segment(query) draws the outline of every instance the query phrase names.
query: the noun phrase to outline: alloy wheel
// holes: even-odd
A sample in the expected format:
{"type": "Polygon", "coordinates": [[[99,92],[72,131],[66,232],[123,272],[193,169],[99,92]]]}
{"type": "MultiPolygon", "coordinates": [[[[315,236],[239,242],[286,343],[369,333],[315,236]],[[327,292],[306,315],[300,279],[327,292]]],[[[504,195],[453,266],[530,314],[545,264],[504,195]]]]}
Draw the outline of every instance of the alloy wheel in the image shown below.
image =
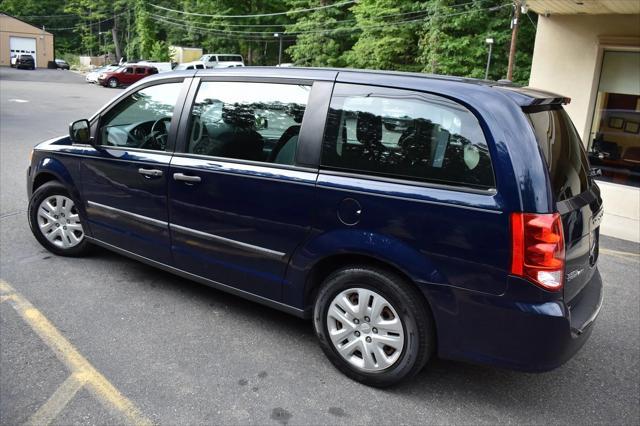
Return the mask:
{"type": "Polygon", "coordinates": [[[46,198],[40,203],[37,213],[37,220],[39,229],[42,234],[49,242],[58,247],[64,249],[68,249],[74,247],[80,243],[84,237],[84,233],[78,212],[73,201],[69,198],[63,195],[53,195],[46,198]]]}

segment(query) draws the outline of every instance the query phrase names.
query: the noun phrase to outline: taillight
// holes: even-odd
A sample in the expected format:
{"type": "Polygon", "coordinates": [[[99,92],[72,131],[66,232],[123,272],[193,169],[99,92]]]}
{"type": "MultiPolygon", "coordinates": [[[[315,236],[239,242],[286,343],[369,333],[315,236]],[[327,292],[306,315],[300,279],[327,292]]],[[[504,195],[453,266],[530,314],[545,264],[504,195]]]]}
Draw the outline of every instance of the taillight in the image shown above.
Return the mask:
{"type": "Polygon", "coordinates": [[[562,288],[564,279],[565,253],[563,230],[559,213],[547,214],[525,213],[511,213],[512,246],[512,258],[511,273],[528,279],[537,285],[547,290],[557,291],[562,288]]]}

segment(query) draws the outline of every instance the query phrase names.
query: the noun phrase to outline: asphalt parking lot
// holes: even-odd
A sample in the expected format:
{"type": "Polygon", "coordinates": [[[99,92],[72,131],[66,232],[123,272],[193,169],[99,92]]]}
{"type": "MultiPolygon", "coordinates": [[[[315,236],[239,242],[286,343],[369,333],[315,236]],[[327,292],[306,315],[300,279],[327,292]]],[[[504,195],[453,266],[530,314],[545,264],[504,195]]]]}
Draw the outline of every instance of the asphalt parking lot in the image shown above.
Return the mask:
{"type": "Polygon", "coordinates": [[[418,377],[387,390],[369,388],[349,380],[332,367],[316,343],[310,323],[197,284],[102,250],[87,259],[60,258],[45,251],[32,236],[27,226],[25,175],[29,151],[37,142],[66,132],[69,121],[87,117],[121,90],[89,85],[76,73],[52,70],[22,71],[0,67],[0,424],[12,425],[44,419],[54,424],[113,424],[134,423],[181,424],[533,424],[639,424],[640,413],[640,245],[602,237],[600,268],[606,286],[605,303],[591,338],[575,358],[555,371],[541,374],[526,374],[435,359],[418,377]]]}

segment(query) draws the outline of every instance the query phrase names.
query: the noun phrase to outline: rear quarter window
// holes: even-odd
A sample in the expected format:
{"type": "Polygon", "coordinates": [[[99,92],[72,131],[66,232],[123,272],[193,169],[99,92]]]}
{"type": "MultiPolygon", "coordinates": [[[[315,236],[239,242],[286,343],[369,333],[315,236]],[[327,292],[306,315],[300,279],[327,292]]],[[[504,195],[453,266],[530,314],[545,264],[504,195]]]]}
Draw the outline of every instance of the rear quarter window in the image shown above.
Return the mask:
{"type": "Polygon", "coordinates": [[[345,84],[336,84],[331,102],[323,144],[321,164],[324,168],[344,171],[441,184],[483,189],[495,188],[495,181],[488,146],[476,117],[462,105],[443,97],[407,90],[345,84]]]}
{"type": "Polygon", "coordinates": [[[552,190],[556,201],[562,201],[576,196],[589,189],[589,181],[588,177],[589,165],[585,150],[577,132],[565,110],[559,106],[545,110],[526,113],[531,124],[541,151],[547,164],[552,190]]]}

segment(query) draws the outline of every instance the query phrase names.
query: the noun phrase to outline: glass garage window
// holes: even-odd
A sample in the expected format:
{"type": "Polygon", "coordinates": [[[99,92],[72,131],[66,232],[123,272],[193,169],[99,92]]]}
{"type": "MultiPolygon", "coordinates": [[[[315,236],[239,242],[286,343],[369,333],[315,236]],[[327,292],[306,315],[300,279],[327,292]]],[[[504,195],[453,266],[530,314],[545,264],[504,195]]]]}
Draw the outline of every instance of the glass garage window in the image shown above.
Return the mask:
{"type": "Polygon", "coordinates": [[[589,158],[592,165],[602,170],[603,174],[602,179],[608,181],[640,187],[640,52],[618,51],[605,51],[602,66],[589,144],[589,158]]]}
{"type": "Polygon", "coordinates": [[[495,188],[495,182],[488,147],[480,126],[475,116],[462,105],[442,97],[413,91],[360,85],[336,84],[331,103],[323,144],[321,164],[324,168],[336,170],[481,189],[495,188]]]}

